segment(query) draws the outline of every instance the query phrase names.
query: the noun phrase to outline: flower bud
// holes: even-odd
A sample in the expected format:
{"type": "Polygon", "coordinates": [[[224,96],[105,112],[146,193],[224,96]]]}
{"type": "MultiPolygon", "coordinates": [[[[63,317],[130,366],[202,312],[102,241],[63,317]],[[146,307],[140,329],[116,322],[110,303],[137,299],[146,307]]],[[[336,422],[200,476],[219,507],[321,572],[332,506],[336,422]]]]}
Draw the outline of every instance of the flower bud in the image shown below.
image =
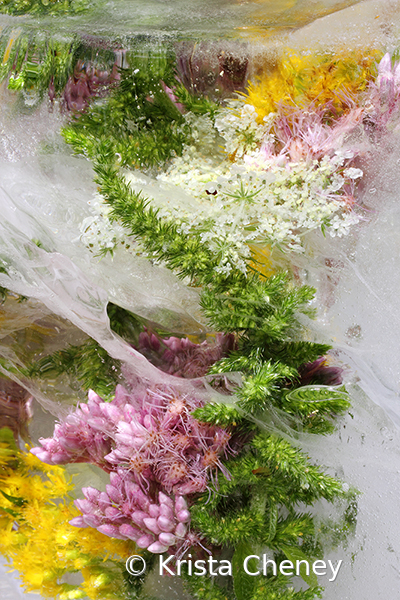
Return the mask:
{"type": "Polygon", "coordinates": [[[163,545],[161,542],[157,541],[156,541],[147,548],[149,552],[156,553],[160,554],[165,552],[168,550],[168,546],[163,545]]]}
{"type": "Polygon", "coordinates": [[[160,514],[160,508],[158,505],[154,504],[150,504],[148,511],[151,518],[157,518],[160,514]]]}
{"type": "Polygon", "coordinates": [[[160,516],[157,520],[157,524],[160,530],[164,532],[171,532],[174,530],[175,526],[173,520],[171,520],[164,516],[160,516]]]}
{"type": "Polygon", "coordinates": [[[161,543],[165,545],[170,546],[176,543],[176,539],[175,534],[162,532],[161,534],[160,532],[159,538],[158,538],[161,543]]]}
{"type": "Polygon", "coordinates": [[[136,541],[136,545],[140,548],[146,548],[151,545],[154,541],[154,537],[150,534],[146,534],[142,536],[136,541]]]}
{"type": "Polygon", "coordinates": [[[161,531],[157,523],[157,520],[153,518],[144,518],[143,521],[145,525],[149,530],[157,535],[161,532],[161,531]]]}

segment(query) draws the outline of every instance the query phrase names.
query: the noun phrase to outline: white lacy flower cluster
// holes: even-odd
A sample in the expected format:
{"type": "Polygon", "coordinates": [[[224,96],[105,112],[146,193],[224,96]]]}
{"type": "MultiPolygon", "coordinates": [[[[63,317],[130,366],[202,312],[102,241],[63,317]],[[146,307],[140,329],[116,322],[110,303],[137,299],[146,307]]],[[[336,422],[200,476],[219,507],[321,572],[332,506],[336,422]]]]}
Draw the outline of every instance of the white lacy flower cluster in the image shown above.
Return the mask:
{"type": "Polygon", "coordinates": [[[216,161],[210,152],[208,158],[199,154],[198,146],[188,146],[181,157],[174,159],[169,169],[158,177],[159,184],[164,185],[168,202],[156,202],[161,216],[173,219],[185,233],[200,232],[203,240],[220,258],[219,271],[228,274],[233,266],[245,272],[247,262],[251,255],[250,245],[261,244],[278,245],[292,251],[303,252],[302,236],[311,230],[322,229],[332,236],[343,236],[361,218],[346,205],[343,187],[363,176],[361,169],[342,167],[346,160],[352,158],[352,152],[339,150],[332,157],[326,156],[318,161],[288,162],[265,151],[266,140],[270,143],[271,114],[262,126],[258,125],[255,108],[241,103],[242,111],[223,110],[215,122],[215,127],[225,142],[225,154],[235,153],[235,163],[227,159],[216,161]],[[190,202],[174,201],[174,197],[178,198],[178,188],[190,197],[190,202]],[[194,198],[197,202],[193,208],[194,198]]]}
{"type": "Polygon", "coordinates": [[[215,127],[218,131],[225,141],[225,151],[230,155],[234,155],[235,159],[241,158],[247,153],[256,150],[262,141],[267,141],[267,137],[272,137],[270,133],[271,127],[276,114],[272,113],[263,119],[263,123],[261,126],[257,121],[258,115],[255,109],[252,105],[243,103],[241,100],[231,100],[225,108],[221,110],[215,121],[215,127]]]}
{"type": "Polygon", "coordinates": [[[100,194],[96,194],[92,200],[88,201],[89,208],[91,215],[87,217],[81,222],[79,227],[81,234],[79,238],[90,250],[96,254],[100,254],[106,252],[113,252],[119,244],[123,244],[127,249],[130,245],[125,242],[126,236],[126,232],[122,226],[115,222],[111,222],[108,216],[112,210],[110,205],[105,204],[100,194]]]}

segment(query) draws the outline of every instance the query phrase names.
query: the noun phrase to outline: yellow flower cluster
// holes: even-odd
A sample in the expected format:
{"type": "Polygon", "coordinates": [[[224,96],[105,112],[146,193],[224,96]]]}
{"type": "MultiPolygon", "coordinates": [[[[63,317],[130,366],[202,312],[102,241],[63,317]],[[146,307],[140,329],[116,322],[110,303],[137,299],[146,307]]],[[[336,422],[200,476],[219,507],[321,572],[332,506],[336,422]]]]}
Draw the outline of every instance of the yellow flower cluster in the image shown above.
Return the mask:
{"type": "Polygon", "coordinates": [[[245,97],[247,102],[255,107],[260,125],[266,115],[276,111],[277,103],[300,106],[304,108],[312,103],[319,105],[331,102],[339,112],[347,106],[347,100],[354,97],[367,86],[369,81],[377,75],[377,64],[383,54],[378,50],[370,49],[368,50],[345,51],[341,54],[317,54],[301,55],[294,52],[290,53],[281,59],[272,70],[266,69],[257,82],[249,84],[245,97]]]}
{"type": "Polygon", "coordinates": [[[64,468],[46,465],[31,454],[19,451],[13,444],[11,431],[4,429],[0,431],[0,552],[11,562],[14,569],[18,570],[26,591],[39,592],[43,597],[64,600],[72,600],[84,598],[107,600],[121,600],[123,582],[121,569],[127,557],[136,553],[132,543],[110,538],[92,528],[80,529],[69,525],[69,520],[80,514],[66,494],[74,487],[64,468]],[[68,583],[68,576],[72,573],[80,573],[83,581],[79,584],[68,583]]]}

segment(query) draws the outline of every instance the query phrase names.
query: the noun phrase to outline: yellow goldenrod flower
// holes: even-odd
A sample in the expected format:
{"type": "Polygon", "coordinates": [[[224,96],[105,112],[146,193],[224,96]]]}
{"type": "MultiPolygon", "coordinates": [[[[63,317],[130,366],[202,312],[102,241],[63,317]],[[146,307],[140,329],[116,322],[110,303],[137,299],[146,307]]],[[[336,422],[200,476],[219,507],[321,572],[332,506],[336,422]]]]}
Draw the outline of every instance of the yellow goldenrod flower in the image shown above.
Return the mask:
{"type": "Polygon", "coordinates": [[[132,543],[110,538],[91,528],[80,530],[70,525],[69,521],[79,513],[67,495],[73,487],[71,479],[63,468],[50,466],[40,462],[34,455],[25,453],[0,442],[0,490],[7,495],[0,493],[0,551],[10,562],[10,567],[18,571],[27,591],[39,593],[45,598],[58,598],[62,600],[78,600],[85,597],[104,600],[119,600],[123,584],[122,571],[115,568],[115,561],[120,561],[122,567],[127,557],[137,551],[132,543]],[[67,573],[79,571],[83,574],[84,582],[80,585],[62,584],[62,579],[67,573]],[[107,561],[113,558],[113,563],[107,561]]]}
{"type": "Polygon", "coordinates": [[[307,55],[300,55],[293,52],[282,59],[276,66],[269,69],[265,69],[264,73],[256,83],[250,83],[244,96],[246,102],[254,106],[258,115],[258,123],[262,123],[264,118],[276,110],[276,106],[280,103],[304,107],[312,103],[318,105],[330,102],[339,111],[345,108],[347,99],[354,96],[365,88],[377,72],[377,63],[383,54],[377,50],[359,50],[355,51],[345,51],[341,54],[307,55]]]}

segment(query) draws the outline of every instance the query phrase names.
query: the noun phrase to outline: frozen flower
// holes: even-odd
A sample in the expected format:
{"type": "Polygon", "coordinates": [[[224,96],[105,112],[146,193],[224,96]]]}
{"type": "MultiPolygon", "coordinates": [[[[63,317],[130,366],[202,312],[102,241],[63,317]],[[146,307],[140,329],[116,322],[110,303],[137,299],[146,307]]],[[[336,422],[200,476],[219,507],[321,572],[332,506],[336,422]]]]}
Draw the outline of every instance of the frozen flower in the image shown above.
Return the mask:
{"type": "Polygon", "coordinates": [[[303,365],[299,370],[300,379],[299,384],[302,386],[313,384],[318,384],[332,386],[340,385],[342,382],[343,369],[336,366],[329,366],[329,359],[326,357],[321,357],[313,362],[303,365]]]}
{"type": "Polygon", "coordinates": [[[231,434],[222,428],[197,422],[191,413],[202,404],[194,395],[181,395],[173,388],[141,390],[130,393],[119,385],[112,403],[105,402],[92,391],[89,392],[88,404],[82,404],[57,425],[52,438],[40,439],[41,446],[30,451],[44,462],[51,464],[64,464],[70,462],[87,462],[96,464],[108,473],[123,467],[143,490],[155,484],[168,493],[184,493],[180,490],[204,491],[209,484],[210,477],[214,476],[216,468],[227,474],[220,458],[229,451],[228,441],[231,434]],[[214,461],[201,460],[211,452],[217,456],[214,461]],[[224,439],[225,443],[217,443],[216,439],[224,439]]]}
{"type": "Polygon", "coordinates": [[[249,262],[252,258],[250,249],[254,243],[280,246],[293,252],[303,252],[302,240],[304,233],[321,227],[331,235],[345,235],[349,230],[349,225],[358,221],[354,197],[355,186],[362,173],[351,165],[357,154],[357,149],[342,149],[347,136],[361,124],[362,110],[353,106],[343,115],[335,119],[330,105],[311,107],[307,110],[294,108],[268,115],[261,123],[253,106],[236,99],[222,109],[216,119],[215,126],[225,142],[225,150],[230,160],[221,160],[220,156],[189,159],[189,149],[182,157],[174,159],[166,172],[157,178],[161,185],[156,195],[150,185],[141,189],[146,197],[152,197],[162,216],[179,224],[180,230],[189,236],[192,231],[200,234],[201,240],[217,258],[216,272],[227,275],[235,268],[247,274],[249,262]],[[179,199],[183,189],[186,195],[185,201],[160,202],[161,195],[179,199]],[[163,191],[163,184],[168,184],[168,188],[163,191]]]}
{"type": "Polygon", "coordinates": [[[365,118],[364,120],[367,130],[382,129],[387,128],[390,122],[397,118],[398,110],[400,99],[400,60],[392,64],[392,59],[389,53],[386,53],[378,65],[378,75],[375,81],[370,84],[369,89],[369,94],[366,99],[364,107],[365,113],[365,118]]]}
{"type": "Polygon", "coordinates": [[[163,371],[179,377],[192,378],[204,376],[211,365],[224,356],[234,347],[234,339],[232,335],[217,334],[214,344],[207,341],[198,344],[194,343],[187,338],[181,338],[173,337],[160,339],[146,330],[140,334],[137,349],[156,364],[163,371]]]}
{"type": "Polygon", "coordinates": [[[101,492],[94,488],[82,488],[85,498],[74,502],[83,515],[72,519],[71,524],[77,527],[92,527],[109,537],[133,540],[139,548],[145,548],[149,551],[157,554],[172,550],[176,553],[187,539],[189,526],[191,518],[187,503],[184,497],[178,495],[173,498],[160,491],[156,502],[151,496],[145,494],[133,480],[128,472],[118,468],[118,471],[110,474],[110,483],[106,487],[106,492],[101,492]]]}
{"type": "MultiPolygon", "coordinates": [[[[111,439],[108,434],[113,430],[113,424],[109,421],[107,413],[102,408],[103,400],[90,389],[88,396],[88,403],[79,406],[62,421],[55,425],[54,433],[52,438],[39,438],[41,446],[34,448],[30,451],[46,464],[61,464],[85,462],[91,462],[100,466],[106,470],[110,470],[108,463],[103,459],[111,450],[111,439]]],[[[118,418],[122,418],[122,412],[118,411],[118,418]]]]}
{"type": "MultiPolygon", "coordinates": [[[[69,111],[80,112],[84,110],[88,104],[91,98],[100,97],[104,95],[112,84],[119,78],[116,63],[111,72],[99,69],[90,63],[79,60],[74,67],[73,73],[69,78],[63,92],[64,104],[69,111]]],[[[51,100],[55,98],[54,83],[52,80],[49,87],[49,95],[51,100]]]]}

